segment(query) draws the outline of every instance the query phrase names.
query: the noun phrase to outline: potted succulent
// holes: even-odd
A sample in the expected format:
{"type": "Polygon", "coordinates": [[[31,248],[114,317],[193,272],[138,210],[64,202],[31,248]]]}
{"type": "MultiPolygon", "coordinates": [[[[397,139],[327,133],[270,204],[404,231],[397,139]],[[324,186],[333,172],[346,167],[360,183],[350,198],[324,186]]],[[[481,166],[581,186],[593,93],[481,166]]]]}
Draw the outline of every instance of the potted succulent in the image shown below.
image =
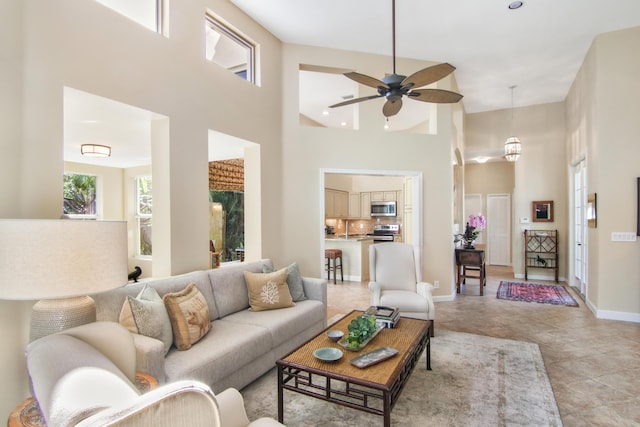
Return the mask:
{"type": "Polygon", "coordinates": [[[375,335],[380,329],[376,322],[375,316],[361,315],[352,320],[348,327],[348,332],[344,340],[346,348],[350,350],[358,350],[364,347],[375,335]]]}

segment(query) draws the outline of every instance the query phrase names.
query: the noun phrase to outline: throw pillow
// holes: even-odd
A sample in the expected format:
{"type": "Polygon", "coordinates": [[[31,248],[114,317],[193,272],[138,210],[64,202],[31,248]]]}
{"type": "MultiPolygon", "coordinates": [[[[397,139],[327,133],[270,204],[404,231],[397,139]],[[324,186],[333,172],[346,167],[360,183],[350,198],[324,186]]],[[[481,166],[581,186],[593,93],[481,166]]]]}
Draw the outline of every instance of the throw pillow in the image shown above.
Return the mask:
{"type": "Polygon", "coordinates": [[[165,294],[163,298],[173,329],[174,342],[178,350],[187,350],[209,332],[211,325],[209,310],[206,300],[195,284],[191,283],[184,289],[178,292],[165,294]]]}
{"type": "Polygon", "coordinates": [[[290,307],[295,305],[293,301],[286,282],[287,274],[287,269],[285,268],[272,273],[254,273],[245,271],[244,274],[248,292],[250,308],[253,311],[262,311],[290,307]]]}
{"type": "MultiPolygon", "coordinates": [[[[302,301],[307,299],[304,290],[302,281],[302,277],[297,262],[294,262],[286,268],[288,273],[286,281],[289,288],[290,293],[294,302],[302,301]]],[[[271,273],[275,271],[273,268],[265,265],[263,267],[263,273],[271,273]]]]}
{"type": "Polygon", "coordinates": [[[146,284],[135,298],[128,296],[124,303],[119,316],[119,322],[131,332],[157,339],[164,343],[165,354],[168,352],[173,342],[173,334],[171,324],[164,302],[155,289],[146,284]]]}

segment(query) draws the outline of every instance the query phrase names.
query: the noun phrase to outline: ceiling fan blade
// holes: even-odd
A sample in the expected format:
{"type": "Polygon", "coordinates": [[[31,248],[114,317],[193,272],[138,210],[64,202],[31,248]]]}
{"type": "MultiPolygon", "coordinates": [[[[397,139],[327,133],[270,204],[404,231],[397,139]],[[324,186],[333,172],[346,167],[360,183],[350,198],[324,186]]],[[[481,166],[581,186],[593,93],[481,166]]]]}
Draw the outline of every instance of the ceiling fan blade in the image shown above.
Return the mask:
{"type": "Polygon", "coordinates": [[[402,106],[402,99],[398,99],[394,101],[387,100],[384,105],[383,108],[383,115],[386,117],[390,117],[396,115],[400,110],[402,106]]]}
{"type": "Polygon", "coordinates": [[[404,79],[401,86],[408,89],[413,87],[418,88],[435,82],[445,77],[454,71],[455,67],[447,63],[443,63],[420,70],[404,79]]]}
{"type": "Polygon", "coordinates": [[[446,90],[438,89],[422,89],[420,90],[415,90],[408,93],[407,95],[412,99],[425,102],[438,103],[455,103],[459,101],[464,97],[458,93],[446,90]]]}
{"type": "Polygon", "coordinates": [[[389,88],[387,84],[379,80],[369,76],[355,72],[348,72],[343,75],[361,84],[377,89],[378,87],[389,88]]]}
{"type": "Polygon", "coordinates": [[[372,96],[368,96],[359,98],[355,98],[342,102],[329,106],[329,108],[332,108],[339,107],[347,105],[364,101],[377,98],[382,97],[382,95],[370,95],[372,96]]]}

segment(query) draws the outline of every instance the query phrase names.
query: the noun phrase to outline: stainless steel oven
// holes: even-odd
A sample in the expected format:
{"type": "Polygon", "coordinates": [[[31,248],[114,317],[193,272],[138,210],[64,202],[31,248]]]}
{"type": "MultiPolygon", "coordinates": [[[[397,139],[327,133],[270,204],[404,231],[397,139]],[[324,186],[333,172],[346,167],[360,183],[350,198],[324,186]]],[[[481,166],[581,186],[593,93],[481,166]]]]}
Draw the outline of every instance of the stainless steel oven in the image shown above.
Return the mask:
{"type": "Polygon", "coordinates": [[[367,235],[373,237],[374,243],[393,242],[400,233],[400,224],[376,224],[374,227],[373,233],[367,235]]]}

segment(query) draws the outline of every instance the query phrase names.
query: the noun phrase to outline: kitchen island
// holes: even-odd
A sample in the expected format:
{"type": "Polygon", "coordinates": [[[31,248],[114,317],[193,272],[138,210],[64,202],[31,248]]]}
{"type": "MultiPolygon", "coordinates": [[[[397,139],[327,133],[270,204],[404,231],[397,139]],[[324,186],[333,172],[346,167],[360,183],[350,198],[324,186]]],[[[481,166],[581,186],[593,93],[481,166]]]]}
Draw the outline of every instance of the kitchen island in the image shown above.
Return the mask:
{"type": "Polygon", "coordinates": [[[369,247],[373,242],[373,237],[365,235],[352,235],[346,236],[342,234],[340,235],[329,235],[325,236],[325,249],[338,249],[342,250],[343,273],[345,280],[352,281],[365,282],[369,280],[369,247]]]}

